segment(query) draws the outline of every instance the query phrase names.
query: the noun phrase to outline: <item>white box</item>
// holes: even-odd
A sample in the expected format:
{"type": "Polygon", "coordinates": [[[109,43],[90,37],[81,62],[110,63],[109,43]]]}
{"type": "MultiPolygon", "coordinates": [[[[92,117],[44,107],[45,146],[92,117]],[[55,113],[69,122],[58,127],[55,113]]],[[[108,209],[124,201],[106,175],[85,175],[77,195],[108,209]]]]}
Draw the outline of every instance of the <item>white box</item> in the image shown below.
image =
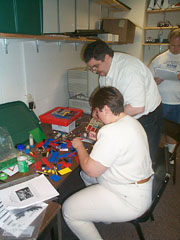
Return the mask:
{"type": "Polygon", "coordinates": [[[67,126],[64,126],[52,124],[52,129],[55,130],[64,132],[68,133],[74,130],[75,128],[75,121],[72,122],[72,123],[67,126]]]}
{"type": "Polygon", "coordinates": [[[119,42],[119,35],[112,34],[112,41],[115,42],[119,42]]]}
{"type": "Polygon", "coordinates": [[[110,33],[105,33],[103,34],[98,34],[98,38],[102,39],[100,40],[108,41],[112,41],[112,34],[110,33]]]}

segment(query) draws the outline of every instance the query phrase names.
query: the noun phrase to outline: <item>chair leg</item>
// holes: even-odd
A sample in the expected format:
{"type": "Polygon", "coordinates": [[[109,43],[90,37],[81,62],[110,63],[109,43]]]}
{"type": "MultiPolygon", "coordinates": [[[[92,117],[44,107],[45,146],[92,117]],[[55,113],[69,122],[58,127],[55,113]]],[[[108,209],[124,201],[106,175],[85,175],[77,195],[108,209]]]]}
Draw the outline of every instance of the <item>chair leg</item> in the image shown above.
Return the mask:
{"type": "Polygon", "coordinates": [[[176,166],[177,154],[177,150],[180,144],[180,143],[177,143],[173,153],[172,154],[171,159],[175,160],[174,161],[174,164],[172,165],[173,171],[172,176],[173,180],[173,184],[177,183],[176,182],[176,166]]]}
{"type": "Polygon", "coordinates": [[[176,182],[176,161],[177,157],[175,153],[174,161],[173,172],[173,184],[177,183],[176,182]]]}
{"type": "Polygon", "coordinates": [[[141,227],[139,223],[135,222],[131,222],[135,227],[140,240],[145,240],[143,233],[141,229],[141,227]]]}
{"type": "Polygon", "coordinates": [[[150,217],[152,221],[154,221],[154,217],[152,213],[150,217]]]}

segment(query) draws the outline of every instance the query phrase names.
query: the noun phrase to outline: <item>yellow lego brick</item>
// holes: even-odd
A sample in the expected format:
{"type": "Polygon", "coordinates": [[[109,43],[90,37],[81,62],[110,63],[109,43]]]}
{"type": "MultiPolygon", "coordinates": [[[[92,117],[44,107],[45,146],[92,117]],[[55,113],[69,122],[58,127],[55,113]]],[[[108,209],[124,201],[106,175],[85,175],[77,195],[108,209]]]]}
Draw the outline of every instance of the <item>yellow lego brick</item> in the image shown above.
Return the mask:
{"type": "Polygon", "coordinates": [[[67,167],[67,168],[62,169],[57,172],[61,173],[59,174],[62,175],[66,174],[72,171],[71,169],[67,167]]]}

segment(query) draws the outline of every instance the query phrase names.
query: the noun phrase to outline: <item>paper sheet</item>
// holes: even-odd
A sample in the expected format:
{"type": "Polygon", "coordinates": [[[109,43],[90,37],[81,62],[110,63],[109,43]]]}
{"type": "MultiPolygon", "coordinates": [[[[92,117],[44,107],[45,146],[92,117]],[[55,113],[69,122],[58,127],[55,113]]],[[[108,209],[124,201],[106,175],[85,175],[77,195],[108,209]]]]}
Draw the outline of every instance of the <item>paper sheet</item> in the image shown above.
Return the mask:
{"type": "Polygon", "coordinates": [[[177,73],[176,71],[172,71],[167,69],[155,68],[156,76],[160,78],[160,79],[167,80],[178,80],[177,77],[177,73]]]}
{"type": "Polygon", "coordinates": [[[49,204],[44,203],[41,203],[37,205],[34,205],[27,209],[24,209],[20,211],[16,211],[12,212],[7,210],[0,199],[0,209],[1,207],[0,216],[0,228],[1,228],[5,231],[4,234],[6,236],[10,235],[8,234],[15,236],[17,239],[23,232],[25,235],[25,230],[29,231],[28,228],[33,221],[45,210],[48,205],[49,204]]]}
{"type": "Polygon", "coordinates": [[[59,195],[59,194],[49,181],[44,175],[40,175],[40,176],[33,178],[29,180],[4,189],[0,190],[0,193],[1,199],[5,207],[9,210],[16,208],[22,208],[29,207],[29,206],[37,204],[55,197],[59,195]]]}

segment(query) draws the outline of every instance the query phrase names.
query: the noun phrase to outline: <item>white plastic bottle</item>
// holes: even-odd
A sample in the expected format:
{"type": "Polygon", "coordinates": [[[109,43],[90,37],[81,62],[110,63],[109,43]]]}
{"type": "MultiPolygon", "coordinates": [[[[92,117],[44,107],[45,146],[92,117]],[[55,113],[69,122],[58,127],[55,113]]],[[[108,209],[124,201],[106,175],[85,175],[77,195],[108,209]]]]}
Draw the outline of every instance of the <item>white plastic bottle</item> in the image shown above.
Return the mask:
{"type": "Polygon", "coordinates": [[[20,173],[23,173],[28,172],[29,168],[28,167],[28,162],[27,164],[28,159],[26,155],[25,155],[23,151],[24,151],[25,148],[23,144],[19,144],[18,146],[17,144],[17,149],[19,152],[17,158],[18,168],[20,173]]]}
{"type": "Polygon", "coordinates": [[[29,136],[29,142],[30,148],[33,148],[34,147],[34,143],[33,136],[31,133],[29,136]]]}

